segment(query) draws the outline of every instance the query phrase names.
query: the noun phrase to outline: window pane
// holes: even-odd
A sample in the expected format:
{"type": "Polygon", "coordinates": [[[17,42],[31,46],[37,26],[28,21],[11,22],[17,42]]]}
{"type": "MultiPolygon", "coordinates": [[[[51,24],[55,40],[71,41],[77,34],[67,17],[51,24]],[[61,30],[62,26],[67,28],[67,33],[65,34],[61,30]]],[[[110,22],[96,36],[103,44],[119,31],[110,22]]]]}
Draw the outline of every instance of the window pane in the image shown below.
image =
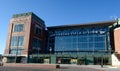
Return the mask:
{"type": "Polygon", "coordinates": [[[19,32],[23,32],[23,24],[19,24],[19,32]]]}
{"type": "Polygon", "coordinates": [[[23,46],[24,44],[24,36],[12,36],[11,41],[11,46],[23,46]]]}
{"type": "Polygon", "coordinates": [[[23,46],[24,41],[24,37],[22,36],[20,36],[18,37],[19,41],[18,46],[23,46]]]}
{"type": "Polygon", "coordinates": [[[14,32],[23,32],[23,30],[24,24],[15,24],[14,28],[14,32]]]}
{"type": "Polygon", "coordinates": [[[17,37],[16,36],[12,36],[11,39],[11,46],[17,46],[17,37]]]}
{"type": "Polygon", "coordinates": [[[72,28],[65,29],[59,30],[61,29],[57,30],[50,31],[48,32],[52,32],[54,33],[49,33],[49,36],[55,34],[55,36],[53,37],[48,38],[50,39],[49,42],[49,46],[54,46],[52,47],[56,50],[54,51],[72,51],[70,50],[74,51],[78,49],[77,48],[80,50],[89,51],[97,50],[97,51],[101,50],[105,50],[106,46],[105,48],[105,43],[108,47],[106,48],[110,47],[110,42],[107,42],[110,40],[105,40],[107,39],[105,38],[110,39],[104,35],[110,36],[108,34],[102,33],[102,34],[98,32],[103,31],[104,31],[108,33],[110,33],[106,31],[108,31],[108,27],[93,27],[95,28],[91,27],[87,27],[89,28],[76,28],[72,29],[72,28]],[[52,44],[51,41],[54,41],[52,44]]]}
{"type": "Polygon", "coordinates": [[[12,48],[11,46],[10,50],[10,54],[16,54],[21,55],[23,50],[24,49],[18,48],[19,49],[15,48],[12,48]]]}

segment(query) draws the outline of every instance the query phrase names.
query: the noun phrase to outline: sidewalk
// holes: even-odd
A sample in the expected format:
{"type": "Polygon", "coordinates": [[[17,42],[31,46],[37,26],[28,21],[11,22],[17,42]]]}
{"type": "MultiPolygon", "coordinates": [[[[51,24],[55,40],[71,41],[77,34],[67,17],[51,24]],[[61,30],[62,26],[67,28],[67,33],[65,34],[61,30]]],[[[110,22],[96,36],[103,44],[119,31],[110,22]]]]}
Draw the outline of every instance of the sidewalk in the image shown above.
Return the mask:
{"type": "Polygon", "coordinates": [[[108,71],[120,71],[120,67],[115,67],[108,65],[103,65],[103,67],[100,66],[102,65],[77,65],[71,64],[73,65],[65,64],[60,64],[60,66],[66,66],[79,67],[86,67],[90,68],[103,70],[108,71]]]}
{"type": "Polygon", "coordinates": [[[97,68],[95,69],[101,69],[107,71],[120,71],[120,67],[115,67],[107,65],[105,65],[102,67],[98,65],[94,65],[92,66],[93,65],[87,67],[97,68]]]}

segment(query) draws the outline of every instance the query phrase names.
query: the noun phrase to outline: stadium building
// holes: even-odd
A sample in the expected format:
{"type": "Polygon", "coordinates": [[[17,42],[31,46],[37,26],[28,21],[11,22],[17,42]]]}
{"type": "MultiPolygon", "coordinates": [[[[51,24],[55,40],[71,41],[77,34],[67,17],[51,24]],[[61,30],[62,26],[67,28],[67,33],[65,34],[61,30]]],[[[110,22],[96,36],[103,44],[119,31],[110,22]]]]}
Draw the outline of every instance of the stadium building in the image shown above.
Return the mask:
{"type": "Polygon", "coordinates": [[[119,38],[120,32],[120,27],[119,29],[120,23],[118,19],[111,21],[102,22],[98,22],[83,24],[64,25],[60,26],[51,26],[46,28],[44,21],[38,17],[34,14],[30,12],[29,13],[17,14],[13,15],[12,20],[11,18],[9,29],[8,31],[8,35],[6,47],[5,54],[3,59],[7,59],[6,63],[7,62],[17,62],[22,63],[20,62],[35,63],[39,63],[58,64],[80,64],[87,65],[92,64],[96,65],[101,64],[109,65],[117,63],[116,60],[119,62],[120,46],[120,36],[119,38]]]}

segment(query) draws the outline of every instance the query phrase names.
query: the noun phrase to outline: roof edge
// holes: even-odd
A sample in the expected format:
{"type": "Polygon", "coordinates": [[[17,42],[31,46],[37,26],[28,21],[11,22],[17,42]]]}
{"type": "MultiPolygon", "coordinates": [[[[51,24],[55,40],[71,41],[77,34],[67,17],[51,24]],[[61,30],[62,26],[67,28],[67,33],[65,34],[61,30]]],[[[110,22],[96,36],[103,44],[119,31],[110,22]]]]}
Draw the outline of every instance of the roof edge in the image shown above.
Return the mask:
{"type": "Polygon", "coordinates": [[[112,21],[108,21],[96,22],[87,23],[75,24],[66,25],[54,26],[50,26],[46,27],[49,29],[50,28],[59,28],[70,27],[83,26],[98,25],[110,25],[115,23],[116,22],[118,21],[116,20],[110,20],[112,21]]]}

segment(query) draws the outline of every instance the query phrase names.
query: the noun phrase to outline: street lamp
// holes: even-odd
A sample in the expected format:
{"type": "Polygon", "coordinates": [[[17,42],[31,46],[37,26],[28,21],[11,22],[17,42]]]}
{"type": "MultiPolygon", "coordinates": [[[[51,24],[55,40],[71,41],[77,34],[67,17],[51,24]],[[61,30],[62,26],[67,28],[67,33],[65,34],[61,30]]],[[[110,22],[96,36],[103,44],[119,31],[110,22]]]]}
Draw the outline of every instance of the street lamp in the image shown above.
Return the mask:
{"type": "Polygon", "coordinates": [[[50,46],[49,52],[50,50],[50,54],[51,54],[52,48],[50,46]]]}
{"type": "MultiPolygon", "coordinates": [[[[79,48],[77,46],[77,62],[78,60],[78,54],[79,48]]],[[[78,65],[78,62],[77,63],[78,65]]]]}
{"type": "Polygon", "coordinates": [[[64,54],[64,46],[62,49],[63,52],[61,53],[64,54]]]}
{"type": "Polygon", "coordinates": [[[103,55],[101,58],[101,66],[103,69],[103,55]]]}
{"type": "Polygon", "coordinates": [[[37,63],[39,59],[38,60],[39,56],[39,53],[40,49],[41,48],[37,47],[37,52],[38,50],[37,55],[37,63]]]}
{"type": "Polygon", "coordinates": [[[78,53],[79,48],[77,46],[77,55],[78,53]]]}
{"type": "Polygon", "coordinates": [[[38,50],[37,54],[39,54],[39,52],[40,48],[38,46],[37,48],[37,52],[38,50]]]}

